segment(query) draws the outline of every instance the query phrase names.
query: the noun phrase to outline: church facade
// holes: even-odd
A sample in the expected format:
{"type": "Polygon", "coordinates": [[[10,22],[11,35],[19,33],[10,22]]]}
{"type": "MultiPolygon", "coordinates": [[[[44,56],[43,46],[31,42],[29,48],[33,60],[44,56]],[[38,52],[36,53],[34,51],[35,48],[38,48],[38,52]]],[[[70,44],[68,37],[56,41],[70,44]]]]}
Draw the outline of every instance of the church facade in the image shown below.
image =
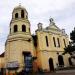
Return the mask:
{"type": "Polygon", "coordinates": [[[48,27],[44,28],[42,26],[43,24],[42,23],[38,23],[38,28],[35,32],[35,35],[32,35],[30,29],[30,25],[31,25],[28,19],[28,14],[27,10],[23,7],[21,6],[17,6],[19,7],[15,7],[12,13],[12,19],[10,23],[10,32],[7,38],[5,45],[5,57],[4,55],[5,63],[5,68],[9,68],[13,66],[14,67],[18,67],[17,72],[21,72],[24,68],[25,67],[27,71],[29,69],[25,66],[29,66],[26,64],[28,63],[27,59],[30,59],[32,56],[32,58],[36,58],[33,62],[32,64],[35,71],[36,70],[41,69],[45,71],[53,71],[55,68],[60,67],[69,66],[69,62],[68,60],[69,56],[68,54],[66,55],[62,55],[63,51],[64,53],[64,49],[69,43],[69,39],[67,34],[66,34],[64,29],[62,29],[62,30],[57,27],[53,19],[54,18],[50,18],[50,22],[48,27]],[[16,64],[18,65],[15,65],[16,64]]]}

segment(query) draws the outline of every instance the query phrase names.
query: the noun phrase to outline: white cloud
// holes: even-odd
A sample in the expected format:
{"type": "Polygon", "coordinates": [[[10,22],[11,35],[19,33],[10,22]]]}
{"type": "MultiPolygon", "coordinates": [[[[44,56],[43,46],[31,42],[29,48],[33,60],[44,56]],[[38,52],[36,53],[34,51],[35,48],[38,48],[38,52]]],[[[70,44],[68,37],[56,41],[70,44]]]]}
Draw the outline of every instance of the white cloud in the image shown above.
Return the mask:
{"type": "Polygon", "coordinates": [[[3,51],[4,49],[4,44],[7,37],[6,36],[8,35],[9,29],[8,31],[10,22],[12,15],[12,11],[14,7],[19,5],[19,3],[26,8],[29,14],[29,19],[31,23],[31,27],[32,33],[36,30],[34,29],[37,29],[37,24],[38,22],[42,22],[44,23],[44,27],[47,26],[48,26],[49,22],[49,20],[47,20],[51,17],[50,16],[54,18],[57,25],[61,28],[65,28],[67,33],[69,34],[73,29],[74,25],[75,26],[74,24],[75,16],[74,12],[75,14],[74,8],[75,10],[75,0],[4,0],[0,1],[0,11],[1,9],[0,14],[0,34],[1,32],[0,36],[0,40],[2,40],[0,44],[0,50],[3,51]]]}
{"type": "Polygon", "coordinates": [[[4,45],[0,45],[0,54],[4,52],[4,47],[5,49],[4,45]]]}
{"type": "Polygon", "coordinates": [[[2,32],[2,28],[0,28],[0,36],[2,32]]]}

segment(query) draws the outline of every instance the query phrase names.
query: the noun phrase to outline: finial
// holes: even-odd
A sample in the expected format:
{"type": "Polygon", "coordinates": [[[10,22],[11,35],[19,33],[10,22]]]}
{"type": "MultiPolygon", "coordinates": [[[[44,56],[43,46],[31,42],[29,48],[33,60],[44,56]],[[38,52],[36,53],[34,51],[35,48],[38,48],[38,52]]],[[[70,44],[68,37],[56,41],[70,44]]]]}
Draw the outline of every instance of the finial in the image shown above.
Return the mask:
{"type": "Polygon", "coordinates": [[[49,19],[51,25],[55,24],[54,21],[54,19],[52,18],[49,19]]]}
{"type": "Polygon", "coordinates": [[[50,22],[54,22],[53,18],[50,18],[49,20],[50,22]]]}
{"type": "Polygon", "coordinates": [[[42,30],[42,23],[38,23],[38,29],[41,30],[42,30]]]}

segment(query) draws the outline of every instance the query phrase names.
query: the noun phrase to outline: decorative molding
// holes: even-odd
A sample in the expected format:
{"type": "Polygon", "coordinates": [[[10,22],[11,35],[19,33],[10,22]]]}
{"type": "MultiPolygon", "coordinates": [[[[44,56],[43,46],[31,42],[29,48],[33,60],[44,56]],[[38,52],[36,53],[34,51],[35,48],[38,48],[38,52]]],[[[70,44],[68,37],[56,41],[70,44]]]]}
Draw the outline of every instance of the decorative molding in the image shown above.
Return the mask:
{"type": "Polygon", "coordinates": [[[59,51],[53,50],[55,51],[51,50],[53,51],[49,50],[37,50],[40,52],[65,52],[63,51],[59,51]]]}

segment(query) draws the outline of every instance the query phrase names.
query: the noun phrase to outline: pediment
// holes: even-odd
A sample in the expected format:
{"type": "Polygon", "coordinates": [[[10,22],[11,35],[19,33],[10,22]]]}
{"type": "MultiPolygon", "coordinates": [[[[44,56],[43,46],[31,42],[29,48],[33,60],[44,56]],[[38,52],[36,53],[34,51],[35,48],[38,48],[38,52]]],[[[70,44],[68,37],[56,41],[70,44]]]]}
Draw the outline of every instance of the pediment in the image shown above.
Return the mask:
{"type": "Polygon", "coordinates": [[[54,30],[61,31],[56,25],[51,25],[46,28],[46,29],[50,30],[54,30]]]}
{"type": "Polygon", "coordinates": [[[56,25],[51,25],[50,28],[53,29],[60,30],[56,25]]]}

